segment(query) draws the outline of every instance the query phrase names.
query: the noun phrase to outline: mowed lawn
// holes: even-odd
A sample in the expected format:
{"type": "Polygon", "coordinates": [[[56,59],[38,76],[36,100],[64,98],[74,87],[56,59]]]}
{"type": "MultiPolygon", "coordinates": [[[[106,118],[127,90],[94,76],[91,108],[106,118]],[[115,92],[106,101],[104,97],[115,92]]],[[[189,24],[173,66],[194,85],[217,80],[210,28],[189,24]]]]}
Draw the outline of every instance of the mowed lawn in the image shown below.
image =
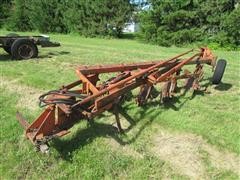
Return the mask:
{"type": "MultiPolygon", "coordinates": [[[[218,57],[226,59],[228,64],[222,83],[217,86],[213,86],[208,82],[212,74],[210,66],[205,67],[205,77],[201,84],[208,89],[206,93],[199,93],[192,97],[191,91],[183,95],[180,91],[173,100],[166,105],[160,105],[158,97],[143,107],[137,107],[134,98],[123,105],[125,116],[120,116],[125,129],[130,128],[123,134],[118,134],[115,127],[114,116],[106,111],[101,117],[95,118],[95,122],[91,127],[86,121],[82,121],[73,127],[70,134],[60,139],[56,139],[51,142],[50,155],[35,152],[31,143],[24,137],[23,130],[16,119],[16,111],[21,111],[30,122],[34,120],[42,110],[38,105],[38,96],[50,90],[57,89],[62,85],[77,80],[74,69],[79,65],[109,64],[157,60],[169,58],[190,48],[178,48],[174,47],[168,48],[145,44],[132,40],[123,39],[119,40],[111,39],[86,38],[75,35],[52,35],[50,39],[61,43],[61,47],[53,48],[39,48],[39,58],[30,60],[14,61],[0,48],[0,55],[1,83],[0,110],[1,114],[0,125],[1,136],[0,141],[0,179],[143,179],[238,179],[240,175],[240,122],[240,89],[240,53],[229,51],[213,51],[218,57]]],[[[10,32],[1,30],[0,35],[4,35],[10,32]]],[[[36,33],[24,33],[28,34],[38,34],[36,33]]]]}

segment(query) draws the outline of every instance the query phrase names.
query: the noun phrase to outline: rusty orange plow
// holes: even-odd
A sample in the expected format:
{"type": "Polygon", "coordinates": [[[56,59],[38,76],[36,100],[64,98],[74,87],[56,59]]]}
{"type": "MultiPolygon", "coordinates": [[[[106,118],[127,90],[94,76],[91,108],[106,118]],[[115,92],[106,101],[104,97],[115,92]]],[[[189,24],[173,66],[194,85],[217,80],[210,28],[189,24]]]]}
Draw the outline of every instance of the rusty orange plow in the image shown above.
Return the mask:
{"type": "Polygon", "coordinates": [[[139,106],[146,104],[151,95],[155,86],[161,85],[161,90],[159,93],[160,101],[163,102],[172,97],[177,87],[178,80],[184,80],[186,85],[190,86],[194,90],[200,90],[200,81],[203,77],[203,68],[205,64],[213,67],[213,71],[212,83],[217,85],[221,81],[226,65],[226,61],[222,59],[217,61],[217,57],[207,48],[202,48],[195,50],[193,49],[171,58],[167,60],[152,62],[126,64],[94,66],[82,66],[76,69],[78,80],[70,84],[63,86],[58,90],[51,91],[39,97],[40,102],[40,106],[45,107],[45,109],[39,117],[30,124],[26,121],[20,113],[17,113],[17,118],[25,130],[26,137],[35,145],[41,149],[46,150],[45,145],[51,138],[64,136],[69,133],[69,129],[82,118],[90,121],[96,116],[106,111],[110,111],[115,113],[118,130],[122,131],[121,125],[118,113],[118,108],[127,93],[139,87],[140,89],[139,93],[136,97],[136,101],[139,106]],[[112,73],[117,75],[105,81],[100,81],[100,75],[104,73],[112,73]],[[187,70],[181,70],[185,65],[194,65],[195,69],[191,72],[187,70]],[[185,56],[191,54],[187,58],[185,56]]]}

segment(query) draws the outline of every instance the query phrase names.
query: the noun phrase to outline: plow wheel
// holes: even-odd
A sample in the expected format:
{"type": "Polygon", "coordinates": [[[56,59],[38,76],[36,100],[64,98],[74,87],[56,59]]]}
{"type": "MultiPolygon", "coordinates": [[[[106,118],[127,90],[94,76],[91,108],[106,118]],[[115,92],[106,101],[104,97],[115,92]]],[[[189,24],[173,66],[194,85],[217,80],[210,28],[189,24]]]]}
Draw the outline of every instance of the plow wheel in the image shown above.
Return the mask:
{"type": "Polygon", "coordinates": [[[217,65],[216,65],[214,73],[212,79],[212,83],[214,84],[218,84],[220,83],[224,73],[227,62],[225,61],[227,60],[221,59],[219,61],[218,59],[217,65]]]}

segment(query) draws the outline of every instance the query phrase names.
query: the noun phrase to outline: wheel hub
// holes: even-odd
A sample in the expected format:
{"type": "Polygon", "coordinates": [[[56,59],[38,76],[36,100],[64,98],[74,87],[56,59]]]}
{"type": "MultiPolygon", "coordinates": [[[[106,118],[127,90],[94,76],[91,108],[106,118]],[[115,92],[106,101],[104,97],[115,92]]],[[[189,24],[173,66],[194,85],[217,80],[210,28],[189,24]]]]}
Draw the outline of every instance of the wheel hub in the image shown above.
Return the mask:
{"type": "Polygon", "coordinates": [[[30,46],[26,44],[24,44],[20,46],[18,50],[18,52],[21,57],[21,58],[26,59],[31,58],[33,55],[33,48],[30,46]]]}

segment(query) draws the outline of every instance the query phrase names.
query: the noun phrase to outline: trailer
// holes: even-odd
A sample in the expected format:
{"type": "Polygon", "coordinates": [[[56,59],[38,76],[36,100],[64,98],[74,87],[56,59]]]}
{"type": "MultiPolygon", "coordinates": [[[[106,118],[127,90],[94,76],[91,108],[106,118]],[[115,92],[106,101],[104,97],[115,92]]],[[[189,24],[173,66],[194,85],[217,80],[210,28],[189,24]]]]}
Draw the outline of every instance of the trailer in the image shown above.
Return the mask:
{"type": "Polygon", "coordinates": [[[0,36],[0,48],[3,48],[10,56],[11,54],[12,59],[20,60],[21,59],[27,59],[34,58],[38,57],[38,47],[36,46],[47,47],[56,47],[60,46],[60,43],[55,42],[51,42],[49,36],[44,35],[34,36],[21,36],[17,34],[12,33],[5,36],[0,36]]]}
{"type": "Polygon", "coordinates": [[[217,61],[217,57],[207,48],[201,48],[197,50],[193,49],[166,60],[161,60],[152,62],[125,64],[107,65],[81,66],[76,69],[77,80],[67,85],[62,86],[60,89],[47,92],[39,97],[40,106],[45,108],[38,118],[30,124],[18,111],[17,118],[24,129],[26,137],[42,152],[47,152],[48,146],[47,142],[53,138],[64,136],[69,133],[69,129],[80,120],[85,120],[92,122],[93,118],[101,114],[105,111],[109,111],[115,114],[116,122],[119,132],[123,131],[120,121],[119,116],[121,105],[125,100],[126,95],[134,89],[139,88],[139,93],[136,97],[136,101],[137,105],[142,106],[148,102],[152,98],[155,86],[161,87],[161,91],[158,91],[159,101],[163,103],[173,97],[178,86],[178,81],[183,80],[185,83],[184,87],[191,88],[195,91],[202,91],[200,82],[204,74],[203,69],[205,65],[209,65],[213,71],[212,84],[219,84],[223,76],[227,62],[223,58],[217,61]],[[112,78],[105,80],[101,80],[101,73],[113,73],[112,78]],[[194,70],[191,71],[183,68],[189,66],[195,66],[194,70]],[[184,57],[190,53],[190,57],[184,57]]]}

